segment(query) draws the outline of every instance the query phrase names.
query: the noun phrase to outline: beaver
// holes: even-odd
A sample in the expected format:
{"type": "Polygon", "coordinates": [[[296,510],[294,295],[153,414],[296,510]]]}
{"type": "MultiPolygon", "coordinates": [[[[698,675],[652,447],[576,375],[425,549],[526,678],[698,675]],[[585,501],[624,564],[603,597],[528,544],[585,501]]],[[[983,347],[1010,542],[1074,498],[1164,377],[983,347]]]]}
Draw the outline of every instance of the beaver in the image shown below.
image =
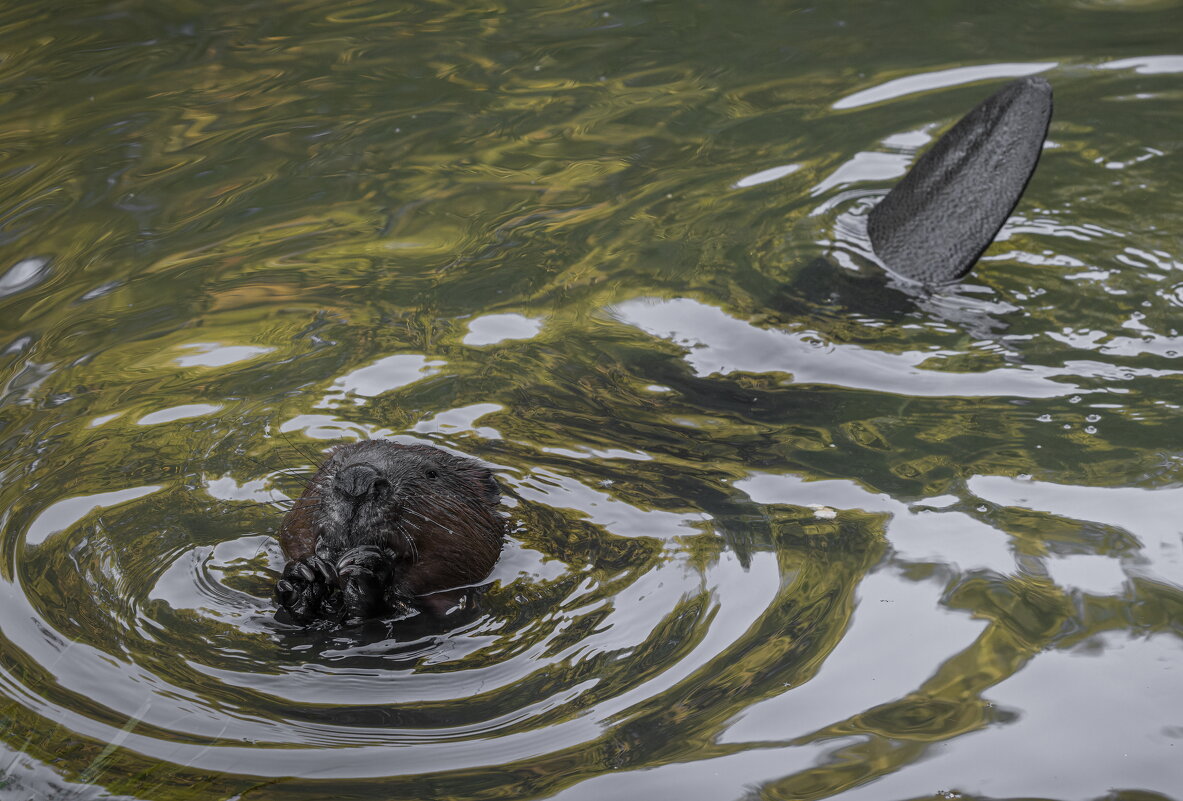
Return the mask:
{"type": "MultiPolygon", "coordinates": [[[[289,561],[275,587],[279,606],[296,622],[357,619],[418,608],[439,611],[454,597],[440,593],[485,579],[497,560],[504,535],[504,521],[497,509],[501,494],[491,472],[475,461],[428,446],[372,440],[339,447],[332,452],[281,524],[279,539],[289,561]]],[[[1052,113],[1052,87],[1040,77],[1028,76],[1011,82],[976,107],[944,134],[867,216],[868,237],[873,250],[888,272],[924,289],[958,281],[967,274],[1014,210],[1038,162],[1052,113]]]]}
{"type": "Polygon", "coordinates": [[[334,447],[281,523],[278,538],[287,562],[274,590],[279,607],[294,623],[305,624],[320,620],[342,622],[422,610],[440,613],[458,597],[443,592],[469,586],[487,577],[499,557],[505,533],[505,519],[499,511],[500,489],[490,470],[476,461],[431,446],[376,439],[334,447]]]}

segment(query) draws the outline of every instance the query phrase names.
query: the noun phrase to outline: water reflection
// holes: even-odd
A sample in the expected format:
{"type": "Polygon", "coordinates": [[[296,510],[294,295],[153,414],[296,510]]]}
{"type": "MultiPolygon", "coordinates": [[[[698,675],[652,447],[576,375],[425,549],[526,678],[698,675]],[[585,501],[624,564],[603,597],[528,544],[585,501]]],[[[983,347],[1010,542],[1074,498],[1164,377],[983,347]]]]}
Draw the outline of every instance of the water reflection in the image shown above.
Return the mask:
{"type": "Polygon", "coordinates": [[[1018,366],[967,374],[935,372],[932,368],[946,354],[939,350],[897,353],[876,353],[860,345],[829,342],[819,332],[808,330],[791,333],[760,328],[688,299],[661,301],[631,301],[616,306],[614,312],[618,319],[687,348],[687,361],[698,376],[739,372],[786,372],[797,383],[840,385],[863,390],[923,396],[986,396],[1051,397],[1071,395],[1078,387],[1055,379],[1072,376],[1048,369],[1018,366]]]}
{"type": "Polygon", "coordinates": [[[1014,9],[844,4],[735,8],[715,3],[488,7],[357,3],[270,8],[17,8],[2,11],[0,152],[7,196],[0,207],[0,709],[0,795],[162,798],[636,798],[913,798],[944,791],[969,797],[1138,798],[1177,792],[1181,542],[1173,522],[1179,484],[1179,277],[1175,3],[1058,3],[1014,9]],[[384,435],[453,449],[488,462],[505,488],[513,535],[476,603],[442,625],[419,617],[326,632],[295,629],[273,620],[279,507],[331,444],[384,435]],[[925,146],[1001,77],[1038,71],[1057,85],[1050,147],[1022,205],[965,286],[926,294],[883,277],[867,250],[860,220],[925,146]]]}

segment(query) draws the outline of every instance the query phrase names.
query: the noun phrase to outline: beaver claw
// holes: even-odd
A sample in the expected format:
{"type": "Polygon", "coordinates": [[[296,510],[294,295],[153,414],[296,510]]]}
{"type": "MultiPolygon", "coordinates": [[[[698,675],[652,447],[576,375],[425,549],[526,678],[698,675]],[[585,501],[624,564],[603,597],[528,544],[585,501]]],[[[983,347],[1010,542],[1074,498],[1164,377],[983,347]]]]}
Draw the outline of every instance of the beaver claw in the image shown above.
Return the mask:
{"type": "Polygon", "coordinates": [[[281,609],[287,612],[294,622],[305,624],[319,617],[336,616],[328,614],[335,605],[334,600],[339,584],[338,572],[334,564],[318,556],[313,555],[305,558],[289,562],[285,565],[282,578],[276,583],[275,596],[281,609]]]}
{"type": "Polygon", "coordinates": [[[339,574],[343,606],[346,616],[351,619],[373,617],[388,611],[393,606],[390,598],[395,572],[396,555],[391,550],[370,546],[362,546],[347,551],[337,564],[339,574]]]}
{"type": "Polygon", "coordinates": [[[346,551],[335,563],[317,554],[288,562],[275,588],[275,598],[280,608],[297,624],[305,625],[317,620],[335,621],[364,619],[402,608],[395,585],[397,555],[390,549],[373,546],[360,546],[346,551]]]}

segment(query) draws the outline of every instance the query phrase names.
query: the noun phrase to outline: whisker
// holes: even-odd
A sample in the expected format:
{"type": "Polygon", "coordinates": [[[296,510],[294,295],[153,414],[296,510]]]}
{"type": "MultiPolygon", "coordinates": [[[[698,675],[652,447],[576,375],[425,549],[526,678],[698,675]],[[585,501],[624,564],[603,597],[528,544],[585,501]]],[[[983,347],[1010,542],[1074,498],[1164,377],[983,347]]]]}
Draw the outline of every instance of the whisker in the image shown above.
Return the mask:
{"type": "Polygon", "coordinates": [[[413,514],[423,520],[438,526],[454,536],[457,532],[452,528],[439,520],[427,516],[409,507],[404,507],[403,511],[413,514]]]}
{"type": "Polygon", "coordinates": [[[290,440],[282,429],[277,429],[277,433],[282,437],[287,444],[311,462],[318,465],[324,461],[324,455],[320,454],[319,456],[310,454],[308,451],[302,449],[290,440]]]}
{"type": "Polygon", "coordinates": [[[270,468],[261,462],[242,452],[241,456],[254,464],[266,472],[278,472],[289,478],[303,483],[307,486],[314,486],[314,480],[305,476],[290,472],[293,468],[280,468],[276,469],[270,468]]]}
{"type": "Polygon", "coordinates": [[[400,520],[396,525],[396,531],[400,534],[407,545],[410,552],[412,563],[418,562],[419,557],[417,544],[412,536],[408,533],[400,520]]]}
{"type": "Polygon", "coordinates": [[[432,499],[436,506],[447,512],[453,513],[453,516],[460,518],[464,517],[465,513],[469,511],[468,507],[455,499],[446,497],[432,499]]]}
{"type": "Polygon", "coordinates": [[[265,506],[269,507],[276,506],[282,506],[288,504],[294,504],[296,501],[286,500],[262,500],[240,499],[235,499],[230,502],[258,506],[265,506]]]}

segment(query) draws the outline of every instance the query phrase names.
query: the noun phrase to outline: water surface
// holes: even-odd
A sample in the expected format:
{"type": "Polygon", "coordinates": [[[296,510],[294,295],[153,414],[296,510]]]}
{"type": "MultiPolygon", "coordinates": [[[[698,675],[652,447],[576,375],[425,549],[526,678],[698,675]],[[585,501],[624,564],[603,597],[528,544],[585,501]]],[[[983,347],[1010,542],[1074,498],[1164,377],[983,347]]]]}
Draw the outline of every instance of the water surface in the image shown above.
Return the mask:
{"type": "Polygon", "coordinates": [[[1181,144],[1183,67],[1179,2],[903,3],[365,3],[19,3],[0,13],[0,636],[0,795],[6,798],[265,799],[843,799],[1016,798],[1154,801],[1183,797],[1183,524],[1181,144]],[[377,436],[437,444],[487,461],[505,487],[513,534],[478,608],[446,622],[378,622],[325,635],[275,623],[270,590],[281,564],[273,500],[299,493],[299,478],[331,444],[377,436]],[[1057,96],[1049,142],[1024,201],[964,285],[929,296],[901,292],[870,263],[861,226],[867,211],[934,137],[1009,77],[1043,74],[1057,96]]]}

